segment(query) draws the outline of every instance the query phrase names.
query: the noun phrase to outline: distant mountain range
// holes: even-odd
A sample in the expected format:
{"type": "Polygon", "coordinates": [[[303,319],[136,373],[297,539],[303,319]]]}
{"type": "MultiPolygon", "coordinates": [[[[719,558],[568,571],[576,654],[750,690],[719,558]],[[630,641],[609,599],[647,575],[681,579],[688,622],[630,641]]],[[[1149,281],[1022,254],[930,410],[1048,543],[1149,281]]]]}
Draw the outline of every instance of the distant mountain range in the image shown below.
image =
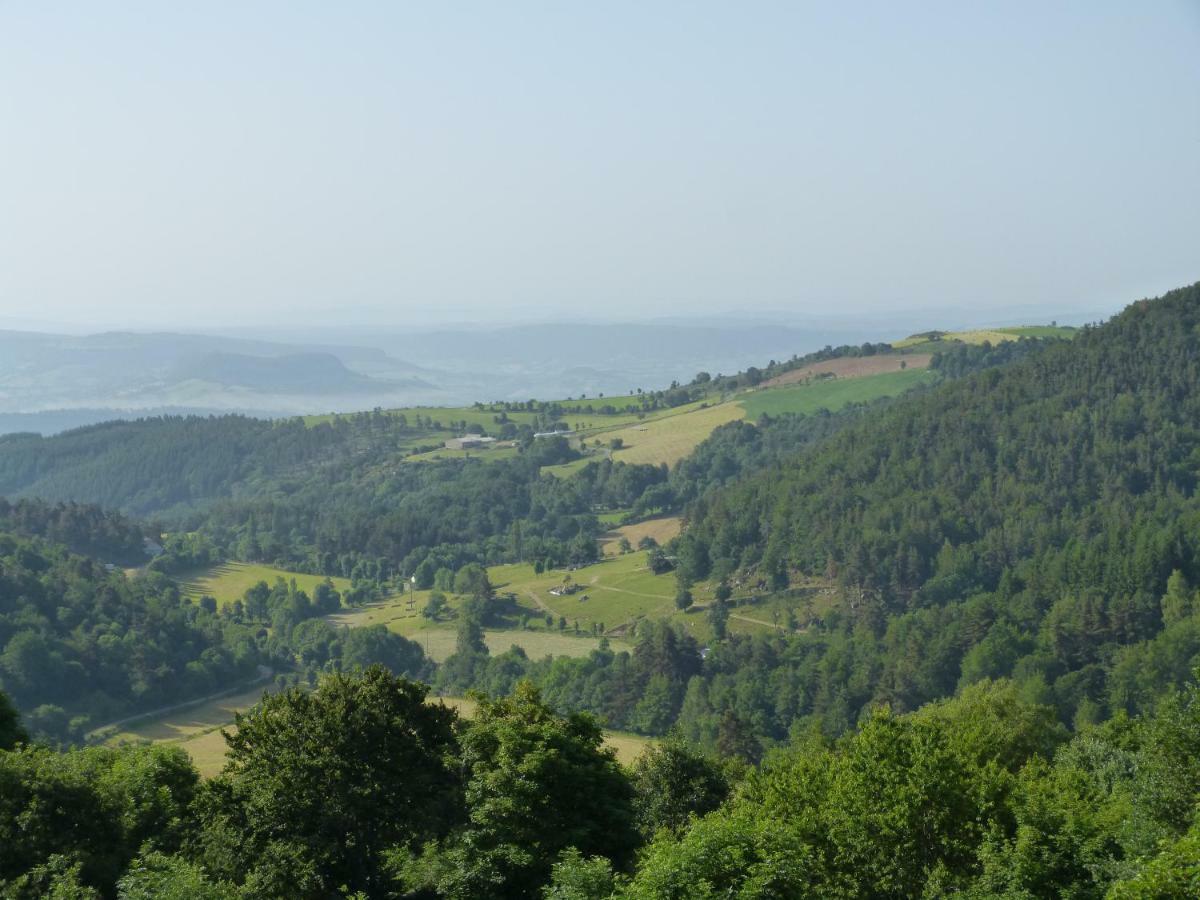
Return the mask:
{"type": "Polygon", "coordinates": [[[805,330],[756,324],[720,326],[660,321],[646,324],[554,324],[491,328],[457,327],[419,333],[345,330],[331,340],[329,334],[308,330],[286,340],[265,340],[245,335],[109,332],[84,336],[26,331],[0,331],[0,432],[35,431],[47,434],[108,419],[172,413],[237,412],[265,417],[400,406],[469,404],[477,400],[590,395],[662,387],[674,380],[688,380],[700,369],[729,372],[774,356],[781,358],[857,337],[844,330],[805,330]]]}
{"type": "Polygon", "coordinates": [[[174,413],[239,413],[267,417],[393,407],[468,405],[476,401],[614,395],[690,381],[698,372],[727,373],[835,345],[897,337],[876,322],[824,322],[802,327],[753,320],[717,322],[699,319],[622,323],[556,323],[502,327],[457,327],[424,331],[370,330],[354,326],[322,330],[282,325],[257,337],[243,333],[217,334],[110,332],[82,336],[28,331],[0,331],[0,432],[33,431],[45,434],[110,419],[174,413]]]}

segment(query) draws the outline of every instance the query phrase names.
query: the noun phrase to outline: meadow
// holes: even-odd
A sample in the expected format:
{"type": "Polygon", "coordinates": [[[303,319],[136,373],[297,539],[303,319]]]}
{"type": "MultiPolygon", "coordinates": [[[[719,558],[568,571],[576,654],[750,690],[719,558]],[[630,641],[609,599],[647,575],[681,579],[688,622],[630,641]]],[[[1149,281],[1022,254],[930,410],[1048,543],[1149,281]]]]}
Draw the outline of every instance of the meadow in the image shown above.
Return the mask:
{"type": "MultiPolygon", "coordinates": [[[[272,586],[278,577],[289,582],[294,579],[299,587],[311,596],[316,586],[326,580],[326,576],[292,572],[267,565],[236,562],[229,562],[181,574],[177,577],[184,594],[194,600],[206,595],[211,596],[222,606],[242,598],[246,591],[261,580],[272,586]]],[[[349,579],[333,576],[330,580],[339,592],[347,591],[352,586],[349,579]]]]}
{"type": "Polygon", "coordinates": [[[569,476],[583,467],[590,461],[607,457],[620,461],[637,464],[670,465],[687,456],[720,425],[744,417],[744,411],[736,403],[728,402],[713,406],[695,403],[662,412],[620,427],[612,427],[584,437],[600,441],[601,445],[591,455],[570,463],[545,468],[546,471],[561,477],[569,476]],[[622,448],[614,450],[605,449],[618,438],[622,448]]]}
{"type": "Polygon", "coordinates": [[[646,537],[652,538],[660,545],[664,545],[679,534],[682,528],[682,518],[678,516],[672,516],[652,519],[618,527],[602,536],[602,550],[605,556],[618,556],[621,538],[626,538],[635,549],[638,545],[639,541],[646,537]]]}
{"type": "Polygon", "coordinates": [[[929,351],[938,349],[939,343],[950,342],[958,342],[970,344],[981,344],[985,342],[996,344],[1018,339],[1022,337],[1041,338],[1059,338],[1070,339],[1078,335],[1078,329],[1070,326],[1041,325],[1037,326],[1022,326],[967,330],[943,333],[939,340],[931,340],[921,334],[891,343],[894,348],[910,351],[918,350],[929,351]]]}
{"type": "Polygon", "coordinates": [[[739,401],[748,419],[753,420],[764,414],[774,416],[789,413],[811,414],[823,409],[833,412],[849,404],[863,402],[900,394],[918,385],[932,383],[939,377],[935,373],[920,369],[907,369],[855,378],[840,378],[817,380],[807,384],[798,384],[769,388],[750,393],[739,401]]]}
{"type": "MultiPolygon", "coordinates": [[[[123,728],[120,732],[106,736],[105,743],[111,746],[133,743],[172,743],[187,752],[203,778],[211,778],[219,773],[225,762],[226,744],[222,731],[233,727],[235,713],[244,713],[260,701],[264,692],[263,687],[210,703],[200,704],[182,711],[140,721],[123,728]]],[[[616,751],[618,759],[625,765],[632,764],[653,739],[629,733],[605,731],[605,743],[616,751]]],[[[471,718],[476,708],[475,701],[465,698],[431,696],[427,702],[440,703],[455,709],[465,718],[471,718]]]]}

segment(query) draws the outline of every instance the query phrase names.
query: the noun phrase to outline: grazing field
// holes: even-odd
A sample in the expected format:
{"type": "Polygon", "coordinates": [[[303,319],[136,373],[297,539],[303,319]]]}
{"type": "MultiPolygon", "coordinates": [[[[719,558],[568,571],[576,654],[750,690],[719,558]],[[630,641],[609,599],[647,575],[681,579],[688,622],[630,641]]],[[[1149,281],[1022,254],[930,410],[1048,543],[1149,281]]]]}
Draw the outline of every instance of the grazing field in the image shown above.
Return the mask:
{"type": "Polygon", "coordinates": [[[619,527],[603,535],[602,549],[606,556],[617,556],[619,552],[619,543],[622,537],[626,538],[634,548],[638,547],[638,542],[645,537],[651,537],[661,546],[680,534],[682,526],[682,518],[677,516],[652,519],[619,527]]]}
{"type": "MultiPolygon", "coordinates": [[[[177,718],[169,716],[134,727],[108,739],[107,743],[114,746],[124,743],[173,743],[187,752],[203,778],[211,778],[219,773],[225,762],[226,744],[222,731],[232,728],[235,712],[246,712],[261,699],[262,690],[253,695],[247,694],[229,698],[228,706],[220,711],[211,711],[200,717],[193,715],[186,723],[178,724],[177,718]]],[[[645,748],[654,742],[652,738],[621,732],[606,732],[605,743],[616,751],[617,757],[624,765],[632,764],[645,748]]],[[[464,698],[429,696],[428,703],[439,703],[455,709],[465,718],[471,718],[476,708],[474,701],[464,698]]]]}
{"type": "MultiPolygon", "coordinates": [[[[214,597],[220,607],[242,598],[246,591],[261,580],[272,586],[278,577],[287,581],[295,580],[298,587],[311,595],[316,586],[326,580],[325,576],[292,572],[265,565],[235,562],[229,562],[182,574],[177,578],[185,594],[195,600],[205,595],[214,597]]],[[[349,579],[335,577],[330,579],[339,592],[349,590],[351,586],[349,579]]]]}
{"type": "MultiPolygon", "coordinates": [[[[599,638],[575,634],[571,631],[563,633],[543,630],[485,630],[484,639],[491,655],[496,655],[506,652],[514,646],[520,646],[531,660],[550,656],[584,657],[599,647],[599,638]]],[[[433,628],[413,633],[407,636],[421,645],[427,656],[439,663],[444,661],[454,652],[456,641],[455,629],[443,627],[439,629],[433,628]]]]}
{"type": "Polygon", "coordinates": [[[577,621],[582,631],[589,633],[593,625],[601,624],[610,637],[622,636],[639,619],[649,616],[658,618],[670,615],[674,610],[675,583],[673,574],[654,575],[646,566],[647,552],[636,552],[611,558],[573,571],[553,570],[538,575],[528,564],[493,567],[488,574],[498,590],[514,592],[530,613],[565,618],[571,630],[577,621]],[[568,580],[582,588],[574,594],[557,596],[550,593],[551,589],[562,586],[568,580]]]}
{"type": "Polygon", "coordinates": [[[938,340],[931,340],[923,335],[914,335],[900,341],[893,342],[892,346],[898,349],[918,348],[923,349],[936,349],[939,342],[958,342],[972,344],[981,344],[985,342],[995,344],[1018,339],[1022,337],[1071,339],[1078,334],[1078,329],[1071,326],[1042,325],[1038,326],[1023,326],[944,332],[938,340]]]}
{"type": "Polygon", "coordinates": [[[913,353],[909,354],[881,354],[859,357],[840,357],[820,362],[784,373],[763,383],[763,387],[774,387],[802,382],[818,375],[832,375],[838,378],[856,378],[906,370],[923,369],[928,367],[933,356],[929,353],[913,353]]]}
{"type": "Polygon", "coordinates": [[[920,384],[932,383],[938,376],[926,370],[907,369],[882,374],[853,378],[814,381],[813,383],[783,386],[752,392],[740,401],[747,417],[752,420],[765,413],[772,416],[793,413],[811,414],[823,409],[835,411],[851,403],[871,401],[883,397],[898,395],[920,384]]]}
{"type": "Polygon", "coordinates": [[[605,450],[571,463],[545,468],[547,472],[560,476],[570,475],[582,468],[590,461],[610,456],[614,460],[638,464],[672,464],[688,455],[719,426],[745,416],[742,409],[736,402],[728,402],[713,406],[703,406],[698,403],[677,408],[622,427],[605,429],[596,436],[606,445],[616,438],[624,444],[621,449],[611,451],[605,450]]]}

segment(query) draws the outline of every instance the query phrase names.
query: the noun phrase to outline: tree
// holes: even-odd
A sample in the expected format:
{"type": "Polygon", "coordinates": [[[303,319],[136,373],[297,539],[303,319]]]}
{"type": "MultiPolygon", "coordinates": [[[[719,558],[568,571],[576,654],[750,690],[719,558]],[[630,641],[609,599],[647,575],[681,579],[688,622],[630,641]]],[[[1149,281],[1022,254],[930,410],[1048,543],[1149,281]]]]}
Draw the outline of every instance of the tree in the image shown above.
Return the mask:
{"type": "Polygon", "coordinates": [[[631,776],[635,793],[635,808],[638,831],[648,840],[662,828],[677,832],[687,826],[693,816],[702,816],[718,808],[729,794],[731,785],[725,766],[693,750],[677,738],[669,738],[662,743],[651,745],[639,756],[632,769],[631,776]]]}
{"type": "Polygon", "coordinates": [[[675,602],[676,608],[682,611],[691,607],[694,599],[690,590],[685,588],[678,591],[675,598],[675,602]]]}
{"type": "Polygon", "coordinates": [[[478,710],[462,736],[462,767],[466,774],[467,824],[453,839],[407,868],[409,889],[434,888],[443,896],[454,898],[496,897],[501,898],[535,897],[549,879],[553,862],[566,848],[576,848],[583,856],[602,856],[623,867],[638,843],[633,825],[632,790],[612,750],[604,747],[601,727],[588,715],[576,714],[564,718],[554,714],[531,684],[522,681],[511,696],[499,699],[480,698],[478,710]]]}
{"type": "Polygon", "coordinates": [[[365,669],[373,665],[382,665],[394,674],[410,678],[426,678],[433,669],[420,644],[392,632],[385,625],[374,625],[348,629],[344,636],[342,648],[342,665],[346,670],[365,669]]]}
{"type": "Polygon", "coordinates": [[[6,695],[0,690],[0,751],[11,749],[20,743],[28,741],[28,736],[21,727],[19,714],[6,695]]]}
{"type": "Polygon", "coordinates": [[[1161,610],[1164,624],[1170,625],[1183,620],[1192,615],[1195,610],[1195,592],[1179,569],[1174,569],[1167,581],[1166,591],[1161,600],[1161,610]]]}
{"type": "Polygon", "coordinates": [[[432,621],[437,621],[445,614],[448,609],[448,604],[445,595],[439,591],[434,590],[430,594],[428,600],[422,611],[422,616],[432,621]]]}
{"type": "Polygon", "coordinates": [[[650,550],[647,556],[647,565],[651,572],[656,575],[663,574],[670,571],[674,566],[663,551],[656,546],[650,550]]]}
{"type": "Polygon", "coordinates": [[[466,595],[485,600],[491,600],[493,593],[493,588],[488,578],[486,569],[478,563],[468,563],[458,570],[454,578],[454,591],[459,594],[466,595]]]}
{"type": "Polygon", "coordinates": [[[722,600],[717,599],[708,608],[708,620],[716,641],[725,640],[728,621],[730,614],[728,605],[722,600]]]}
{"type": "Polygon", "coordinates": [[[183,839],[198,778],[188,756],[177,747],[158,746],[119,749],[95,747],[58,754],[38,746],[0,753],[0,886],[24,881],[24,891],[5,896],[92,897],[91,888],[109,894],[120,874],[140,849],[176,852],[183,839]]]}
{"type": "Polygon", "coordinates": [[[240,894],[233,885],[227,882],[214,882],[209,879],[203,868],[181,856],[168,856],[154,851],[135,860],[128,872],[118,883],[120,900],[237,900],[240,894]]]}
{"type": "Polygon", "coordinates": [[[576,848],[567,848],[552,868],[550,884],[544,890],[543,897],[547,900],[608,900],[615,895],[617,881],[610,861],[600,856],[585,858],[576,848]]]}
{"type": "Polygon", "coordinates": [[[425,703],[428,689],[374,666],[359,675],[328,674],[312,693],[297,689],[266,695],[260,705],[236,719],[236,730],[225,735],[229,747],[224,772],[206,785],[199,800],[199,859],[213,876],[253,888],[257,895],[324,898],[341,887],[379,894],[391,880],[383,868],[382,852],[391,848],[412,846],[445,834],[461,814],[461,786],[454,766],[456,713],[445,706],[425,703]]]}

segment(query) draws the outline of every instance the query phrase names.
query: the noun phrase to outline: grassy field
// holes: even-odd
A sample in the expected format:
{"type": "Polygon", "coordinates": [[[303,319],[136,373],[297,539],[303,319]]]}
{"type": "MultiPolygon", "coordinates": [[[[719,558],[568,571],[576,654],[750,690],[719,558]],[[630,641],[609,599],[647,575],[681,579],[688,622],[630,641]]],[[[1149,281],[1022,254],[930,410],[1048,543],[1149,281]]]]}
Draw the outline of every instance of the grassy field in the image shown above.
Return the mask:
{"type": "Polygon", "coordinates": [[[608,559],[569,573],[559,569],[538,575],[526,564],[494,567],[488,572],[498,590],[510,591],[518,595],[523,606],[539,615],[550,614],[556,619],[564,617],[570,628],[578,621],[582,631],[589,632],[594,624],[600,623],[610,635],[621,635],[638,619],[648,616],[659,617],[670,615],[674,610],[675,583],[672,574],[655,575],[646,568],[646,552],[636,552],[608,559]],[[553,596],[550,590],[561,585],[567,577],[584,588],[573,595],[553,596]]]}
{"type": "Polygon", "coordinates": [[[677,516],[652,519],[616,528],[603,536],[602,550],[606,556],[615,556],[619,554],[619,542],[622,537],[626,538],[635,549],[642,537],[653,537],[661,546],[680,534],[682,526],[682,518],[677,516]]]}
{"type": "Polygon", "coordinates": [[[912,349],[931,350],[937,348],[938,343],[948,341],[972,344],[981,344],[985,342],[995,344],[1018,339],[1022,337],[1048,338],[1053,337],[1071,339],[1078,333],[1078,329],[1070,326],[1038,325],[969,330],[944,333],[939,341],[932,341],[919,335],[915,335],[900,341],[893,342],[892,346],[898,349],[912,349]]]}
{"type": "Polygon", "coordinates": [[[894,353],[854,357],[840,357],[815,363],[788,371],[763,383],[762,387],[772,387],[810,381],[821,375],[832,375],[839,379],[864,377],[905,370],[923,369],[929,367],[932,357],[931,353],[894,353]]]}
{"type": "MultiPolygon", "coordinates": [[[[173,743],[186,750],[203,778],[211,778],[219,773],[225,762],[226,745],[222,730],[232,727],[235,713],[246,711],[258,703],[262,696],[261,689],[233,696],[218,704],[205,704],[189,710],[136,724],[108,738],[106,743],[115,746],[125,743],[173,743]]],[[[653,739],[623,732],[605,732],[605,743],[616,751],[618,759],[625,765],[632,764],[653,739]]],[[[428,702],[440,703],[455,709],[465,718],[471,718],[477,705],[467,698],[430,697],[428,702]]]]}
{"type": "Polygon", "coordinates": [[[729,402],[714,406],[702,406],[698,403],[676,408],[621,427],[608,428],[596,435],[605,447],[614,439],[620,439],[624,447],[611,452],[602,448],[584,459],[558,466],[547,467],[545,471],[560,476],[567,476],[579,470],[590,461],[608,456],[615,460],[639,464],[672,464],[685,457],[718,426],[743,417],[745,412],[737,403],[729,402]]]}
{"type": "Polygon", "coordinates": [[[756,391],[739,401],[747,417],[752,420],[765,413],[773,416],[788,413],[814,413],[822,409],[835,411],[851,403],[868,401],[888,396],[895,396],[919,384],[930,383],[938,377],[930,372],[916,369],[891,372],[863,377],[815,381],[809,384],[796,384],[756,391]]]}
{"type": "MultiPolygon", "coordinates": [[[[325,580],[325,576],[291,572],[266,565],[232,562],[189,572],[179,576],[178,580],[185,594],[195,600],[204,595],[213,596],[221,606],[242,598],[245,592],[260,580],[272,586],[278,577],[290,582],[294,578],[298,587],[311,595],[316,586],[325,580]]],[[[348,578],[330,578],[338,592],[349,590],[351,585],[348,578]]]]}
{"type": "MultiPolygon", "coordinates": [[[[530,659],[538,659],[548,656],[584,657],[599,647],[599,638],[542,630],[486,630],[484,638],[490,653],[496,655],[506,652],[514,645],[522,648],[530,659]]],[[[442,627],[423,630],[408,635],[421,645],[427,656],[440,663],[454,653],[456,638],[455,629],[442,627]]]]}

